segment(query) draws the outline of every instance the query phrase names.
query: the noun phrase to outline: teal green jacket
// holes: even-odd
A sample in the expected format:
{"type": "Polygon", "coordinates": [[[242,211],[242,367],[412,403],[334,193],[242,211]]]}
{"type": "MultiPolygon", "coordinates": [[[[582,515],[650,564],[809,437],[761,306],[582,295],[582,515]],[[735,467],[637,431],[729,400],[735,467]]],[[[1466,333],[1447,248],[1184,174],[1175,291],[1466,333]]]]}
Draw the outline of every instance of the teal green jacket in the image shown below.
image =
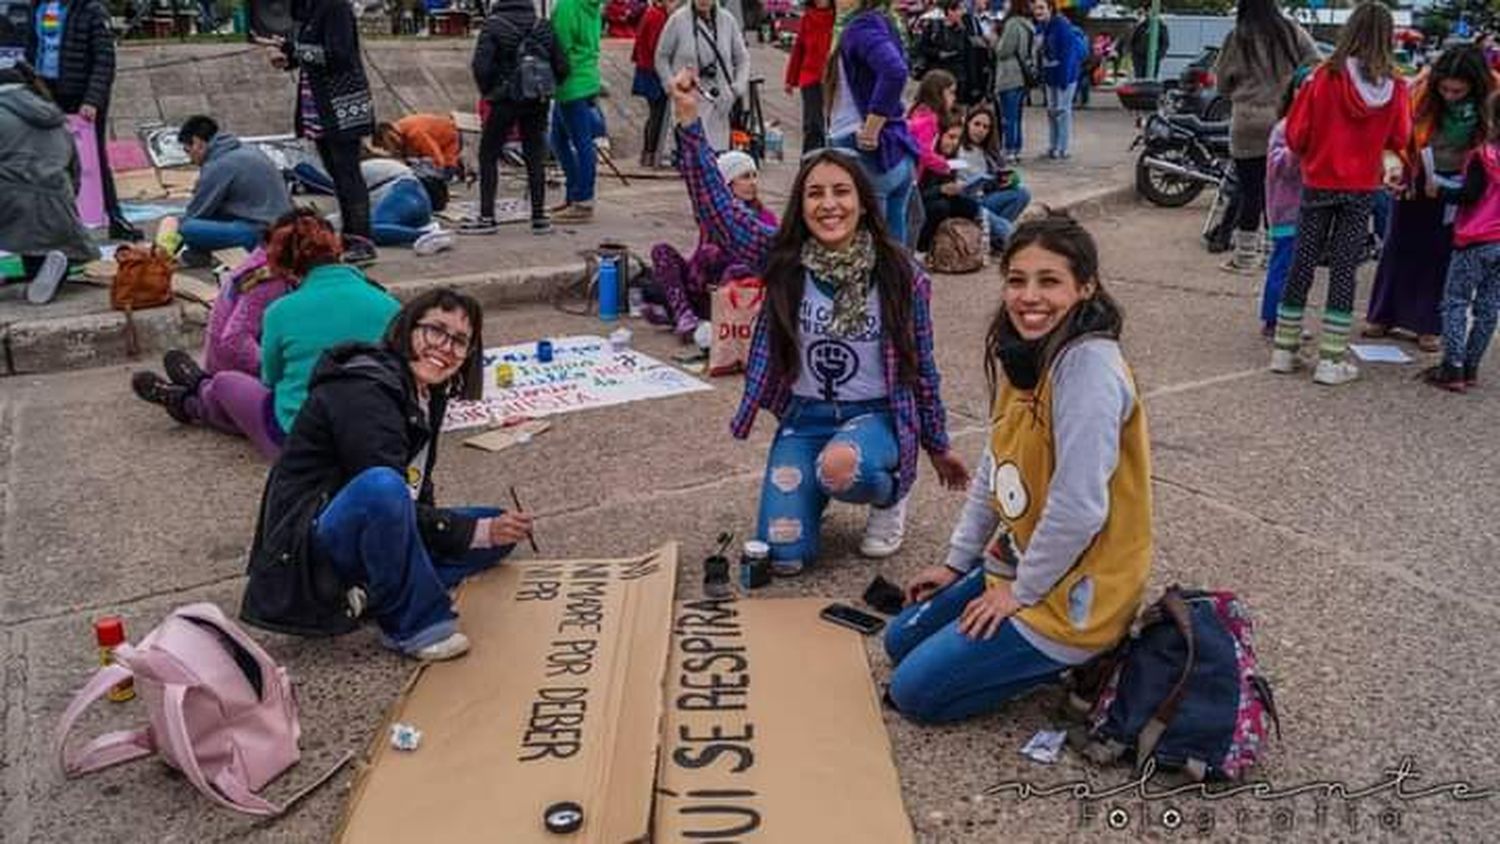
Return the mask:
{"type": "Polygon", "coordinates": [[[556,89],[555,98],[560,104],[596,96],[601,89],[600,68],[600,45],[602,22],[602,0],[559,0],[553,11],[551,21],[557,42],[567,56],[569,73],[556,89]]]}
{"type": "Polygon", "coordinates": [[[278,299],[264,313],[261,342],[261,379],[273,393],[276,420],[283,432],[289,432],[305,398],[313,369],[325,350],[339,343],[349,341],[379,342],[392,318],[399,309],[399,303],[385,291],[372,284],[359,269],[341,263],[315,267],[293,292],[278,299]]]}

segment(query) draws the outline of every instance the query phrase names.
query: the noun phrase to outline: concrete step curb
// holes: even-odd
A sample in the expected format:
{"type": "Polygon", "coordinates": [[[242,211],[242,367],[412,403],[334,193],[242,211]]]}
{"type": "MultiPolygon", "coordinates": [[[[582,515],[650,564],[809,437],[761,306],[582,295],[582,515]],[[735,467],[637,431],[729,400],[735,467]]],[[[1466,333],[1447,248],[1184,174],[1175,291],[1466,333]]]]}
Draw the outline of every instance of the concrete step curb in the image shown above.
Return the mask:
{"type": "MultiPolygon", "coordinates": [[[[16,321],[0,328],[0,341],[4,348],[4,375],[29,375],[128,363],[125,314],[110,311],[59,318],[16,321]]],[[[487,309],[548,302],[583,273],[583,261],[565,264],[413,280],[392,284],[389,291],[403,302],[435,287],[450,286],[472,295],[487,309]]],[[[154,368],[160,355],[169,348],[199,349],[208,310],[198,303],[179,300],[174,305],[136,313],[134,317],[140,354],[134,361],[154,368]]],[[[1134,201],[1134,185],[1124,184],[1063,196],[1051,208],[1068,211],[1080,220],[1099,219],[1116,207],[1134,201]]]]}

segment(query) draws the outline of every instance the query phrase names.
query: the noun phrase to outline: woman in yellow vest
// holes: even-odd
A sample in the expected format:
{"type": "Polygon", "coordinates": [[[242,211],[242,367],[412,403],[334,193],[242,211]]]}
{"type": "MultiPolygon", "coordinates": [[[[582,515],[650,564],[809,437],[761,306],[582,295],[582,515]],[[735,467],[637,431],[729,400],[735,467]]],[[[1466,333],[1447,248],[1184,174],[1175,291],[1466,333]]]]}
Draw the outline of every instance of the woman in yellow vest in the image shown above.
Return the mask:
{"type": "Polygon", "coordinates": [[[988,330],[985,367],[995,400],[988,446],[973,480],[945,564],[920,571],[907,586],[907,606],[890,627],[884,644],[895,667],[890,688],[891,700],[906,717],[922,722],[954,721],[986,711],[1115,645],[1127,632],[1142,600],[1152,555],[1149,447],[1144,411],[1118,342],[1124,318],[1102,286],[1093,236],[1064,214],[1019,225],[1004,254],[1002,307],[988,330]]]}

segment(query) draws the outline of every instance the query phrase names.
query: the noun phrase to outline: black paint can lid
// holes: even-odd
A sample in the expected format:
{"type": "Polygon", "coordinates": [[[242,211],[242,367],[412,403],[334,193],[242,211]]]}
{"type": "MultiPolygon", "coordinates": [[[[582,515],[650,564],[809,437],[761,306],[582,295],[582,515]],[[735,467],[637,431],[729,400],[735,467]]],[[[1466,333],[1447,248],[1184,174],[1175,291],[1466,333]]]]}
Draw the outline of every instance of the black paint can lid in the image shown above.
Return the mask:
{"type": "Polygon", "coordinates": [[[544,812],[544,825],[549,832],[560,834],[565,834],[574,832],[581,828],[584,819],[583,810],[579,804],[569,801],[564,801],[549,805],[544,812]]]}

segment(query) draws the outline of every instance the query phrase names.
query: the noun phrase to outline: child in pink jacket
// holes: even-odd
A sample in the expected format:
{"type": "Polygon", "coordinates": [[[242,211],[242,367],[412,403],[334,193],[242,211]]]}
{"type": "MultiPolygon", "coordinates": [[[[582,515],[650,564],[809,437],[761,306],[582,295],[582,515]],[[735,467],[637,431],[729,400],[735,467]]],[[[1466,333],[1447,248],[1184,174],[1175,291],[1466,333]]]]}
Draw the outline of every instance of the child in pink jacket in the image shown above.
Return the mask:
{"type": "Polygon", "coordinates": [[[1260,311],[1263,336],[1273,338],[1276,325],[1278,304],[1295,256],[1296,235],[1302,188],[1300,162],[1296,153],[1289,148],[1286,139],[1286,116],[1299,86],[1308,74],[1299,71],[1287,87],[1280,104],[1279,119],[1272,129],[1269,138],[1265,187],[1266,211],[1272,243],[1260,311]]]}

